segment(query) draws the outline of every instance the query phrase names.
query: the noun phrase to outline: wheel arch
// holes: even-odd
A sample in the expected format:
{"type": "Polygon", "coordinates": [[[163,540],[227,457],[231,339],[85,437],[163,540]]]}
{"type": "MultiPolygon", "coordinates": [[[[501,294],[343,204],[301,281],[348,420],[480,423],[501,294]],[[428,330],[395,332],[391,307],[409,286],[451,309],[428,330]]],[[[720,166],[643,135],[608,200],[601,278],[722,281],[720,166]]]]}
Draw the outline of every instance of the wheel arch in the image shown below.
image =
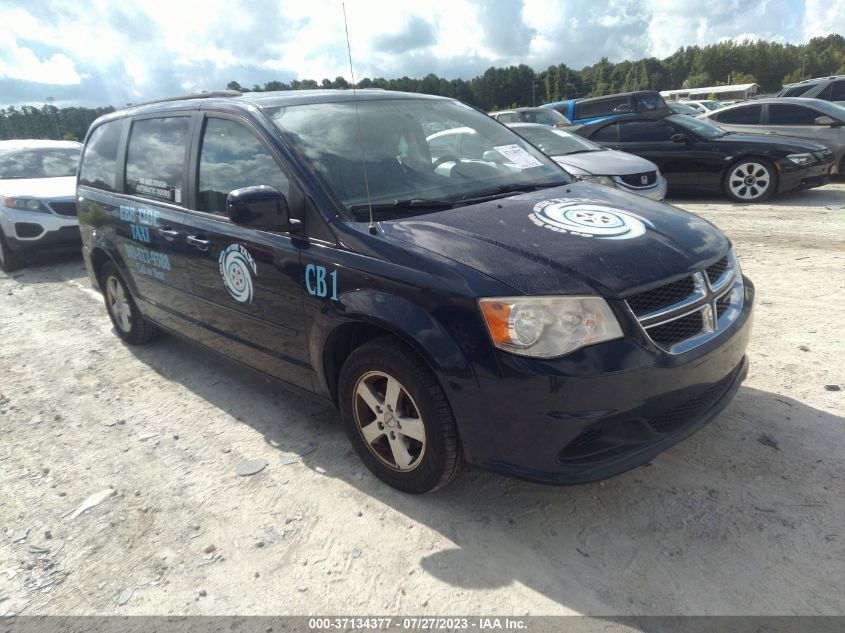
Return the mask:
{"type": "Polygon", "coordinates": [[[102,270],[106,263],[115,261],[104,248],[98,246],[91,249],[90,255],[92,271],[97,282],[98,289],[102,290],[101,279],[102,270]]]}
{"type": "Polygon", "coordinates": [[[392,336],[407,347],[421,359],[437,378],[445,392],[449,392],[448,385],[443,383],[445,375],[460,380],[474,378],[472,368],[464,353],[443,325],[429,313],[407,299],[385,293],[362,292],[346,293],[342,298],[346,310],[342,322],[335,321],[312,328],[311,345],[311,357],[319,362],[316,368],[317,389],[326,391],[336,404],[338,379],[343,363],[355,349],[367,342],[381,336],[392,336]]]}

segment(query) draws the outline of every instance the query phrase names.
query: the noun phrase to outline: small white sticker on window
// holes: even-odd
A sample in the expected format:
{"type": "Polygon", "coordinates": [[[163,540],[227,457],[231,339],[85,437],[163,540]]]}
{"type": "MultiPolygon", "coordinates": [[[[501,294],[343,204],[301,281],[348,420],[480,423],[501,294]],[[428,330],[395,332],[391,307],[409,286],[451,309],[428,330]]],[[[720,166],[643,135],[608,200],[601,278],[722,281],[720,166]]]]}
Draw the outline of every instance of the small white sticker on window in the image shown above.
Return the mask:
{"type": "Polygon", "coordinates": [[[541,166],[543,164],[535,158],[529,153],[522,148],[515,144],[499,146],[493,148],[514,164],[522,169],[526,169],[541,166]]]}
{"type": "Polygon", "coordinates": [[[176,188],[175,187],[174,192],[175,203],[180,204],[182,200],[181,201],[182,196],[180,188],[176,188]]]}

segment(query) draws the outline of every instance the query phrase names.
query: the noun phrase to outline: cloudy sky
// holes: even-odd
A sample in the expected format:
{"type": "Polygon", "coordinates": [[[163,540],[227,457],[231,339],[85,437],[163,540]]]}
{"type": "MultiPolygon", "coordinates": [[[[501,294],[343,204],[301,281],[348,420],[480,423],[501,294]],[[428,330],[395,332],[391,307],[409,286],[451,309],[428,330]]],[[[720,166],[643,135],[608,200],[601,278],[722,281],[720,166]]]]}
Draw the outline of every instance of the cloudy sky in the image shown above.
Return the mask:
{"type": "MultiPolygon", "coordinates": [[[[43,103],[49,95],[60,105],[116,105],[203,89],[222,89],[233,79],[246,86],[268,81],[349,76],[341,0],[204,0],[200,3],[180,0],[0,0],[0,105],[43,103]]],[[[796,43],[845,29],[845,0],[473,0],[346,0],[346,5],[356,77],[423,76],[430,72],[449,78],[471,78],[491,66],[526,63],[538,70],[562,62],[578,69],[604,56],[614,60],[668,55],[683,45],[702,45],[728,38],[758,38],[796,43]]]]}

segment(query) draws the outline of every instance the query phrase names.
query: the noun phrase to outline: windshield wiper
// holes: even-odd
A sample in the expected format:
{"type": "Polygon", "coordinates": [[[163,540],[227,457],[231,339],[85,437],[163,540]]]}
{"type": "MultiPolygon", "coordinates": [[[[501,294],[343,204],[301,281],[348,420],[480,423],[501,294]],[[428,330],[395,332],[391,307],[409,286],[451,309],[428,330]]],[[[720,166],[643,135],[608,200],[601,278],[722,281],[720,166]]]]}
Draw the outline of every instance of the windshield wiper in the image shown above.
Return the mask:
{"type": "Polygon", "coordinates": [[[459,200],[462,202],[473,202],[482,201],[499,197],[504,197],[513,193],[528,192],[570,184],[569,182],[561,181],[531,184],[519,183],[514,183],[507,185],[500,185],[494,189],[464,196],[459,200]]]}
{"type": "Polygon", "coordinates": [[[411,198],[407,199],[398,199],[391,202],[382,202],[370,204],[364,203],[353,205],[349,208],[350,212],[357,217],[367,217],[370,207],[374,211],[389,211],[407,209],[446,209],[454,207],[455,203],[447,200],[416,198],[411,198]]]}

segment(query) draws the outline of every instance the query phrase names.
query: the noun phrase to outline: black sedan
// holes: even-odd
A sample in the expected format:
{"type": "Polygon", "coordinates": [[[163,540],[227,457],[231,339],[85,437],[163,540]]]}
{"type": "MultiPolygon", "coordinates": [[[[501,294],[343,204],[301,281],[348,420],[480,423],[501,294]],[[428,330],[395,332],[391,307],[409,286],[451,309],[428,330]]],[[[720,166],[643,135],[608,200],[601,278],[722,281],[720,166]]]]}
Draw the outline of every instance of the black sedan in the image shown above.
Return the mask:
{"type": "Polygon", "coordinates": [[[668,182],[670,192],[690,191],[707,192],[723,192],[732,199],[741,202],[755,202],[764,200],[776,192],[820,186],[828,182],[834,163],[834,153],[820,144],[785,137],[727,132],[707,122],[682,115],[660,116],[635,114],[611,121],[599,122],[577,128],[574,132],[606,147],[638,155],[655,163],[668,182]]]}

